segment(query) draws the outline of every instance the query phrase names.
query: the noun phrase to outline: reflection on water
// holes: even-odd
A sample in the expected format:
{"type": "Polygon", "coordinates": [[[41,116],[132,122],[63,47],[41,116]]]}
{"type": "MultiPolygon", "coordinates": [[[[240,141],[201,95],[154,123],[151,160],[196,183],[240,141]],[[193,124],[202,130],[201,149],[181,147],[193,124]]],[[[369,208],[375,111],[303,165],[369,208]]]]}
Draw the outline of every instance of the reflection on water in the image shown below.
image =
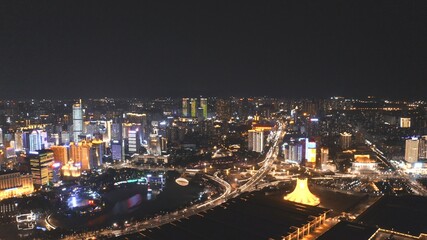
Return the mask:
{"type": "Polygon", "coordinates": [[[198,199],[200,194],[204,190],[202,185],[197,178],[191,180],[189,185],[185,187],[178,185],[175,181],[179,176],[179,172],[168,172],[165,177],[161,175],[156,176],[148,174],[147,177],[148,182],[134,181],[124,183],[116,184],[114,190],[101,194],[103,200],[106,204],[105,210],[97,214],[77,215],[67,216],[63,214],[55,214],[52,218],[52,223],[66,229],[99,228],[99,227],[110,226],[114,223],[130,220],[143,220],[160,213],[171,211],[189,204],[189,203],[198,199]]]}

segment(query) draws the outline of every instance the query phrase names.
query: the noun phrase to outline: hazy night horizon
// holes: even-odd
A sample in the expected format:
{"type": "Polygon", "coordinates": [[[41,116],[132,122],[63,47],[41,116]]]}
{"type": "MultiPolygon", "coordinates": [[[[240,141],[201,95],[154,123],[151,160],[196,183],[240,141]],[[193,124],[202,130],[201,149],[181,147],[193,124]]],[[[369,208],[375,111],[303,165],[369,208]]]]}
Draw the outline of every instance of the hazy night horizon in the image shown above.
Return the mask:
{"type": "Polygon", "coordinates": [[[56,97],[97,97],[108,96],[115,97],[208,95],[277,96],[287,95],[293,97],[345,95],[355,96],[366,95],[378,95],[394,97],[409,96],[424,97],[421,83],[426,80],[427,36],[427,18],[423,11],[427,6],[425,1],[397,1],[391,2],[369,1],[276,1],[262,2],[248,1],[244,3],[230,2],[130,2],[123,4],[105,1],[100,2],[30,2],[23,4],[4,2],[1,9],[0,74],[2,88],[11,90],[2,93],[3,98],[42,97],[48,95],[56,97]]]}

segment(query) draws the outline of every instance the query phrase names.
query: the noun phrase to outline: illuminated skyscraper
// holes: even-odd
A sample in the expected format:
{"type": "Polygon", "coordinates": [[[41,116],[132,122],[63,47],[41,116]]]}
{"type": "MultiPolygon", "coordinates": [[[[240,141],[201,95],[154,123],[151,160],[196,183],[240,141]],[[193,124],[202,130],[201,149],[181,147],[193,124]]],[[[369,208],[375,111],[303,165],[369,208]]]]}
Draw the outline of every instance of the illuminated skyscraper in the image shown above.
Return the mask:
{"type": "Polygon", "coordinates": [[[84,141],[82,141],[77,144],[71,143],[70,146],[70,161],[72,161],[83,170],[86,170],[91,169],[90,162],[90,153],[91,143],[84,141]]]}
{"type": "Polygon", "coordinates": [[[427,158],[427,136],[424,136],[420,138],[419,147],[419,159],[426,160],[427,158]]]}
{"type": "Polygon", "coordinates": [[[285,160],[289,160],[301,163],[305,157],[305,140],[303,137],[301,140],[297,140],[293,139],[289,142],[285,142],[282,147],[285,160]]]}
{"type": "Polygon", "coordinates": [[[15,150],[18,151],[24,150],[23,149],[23,135],[22,131],[19,131],[15,132],[15,150]]]}
{"type": "Polygon", "coordinates": [[[3,133],[1,127],[0,130],[0,146],[3,145],[3,133]]]}
{"type": "Polygon", "coordinates": [[[54,163],[54,158],[53,151],[49,150],[37,150],[39,151],[30,152],[29,156],[28,157],[30,161],[31,171],[31,175],[32,173],[34,183],[36,186],[40,186],[47,185],[53,178],[52,164],[54,163]]]}
{"type": "Polygon", "coordinates": [[[416,162],[421,159],[423,160],[427,159],[427,136],[424,136],[420,138],[415,138],[407,139],[405,143],[405,160],[410,163],[412,163],[416,162]]]}
{"type": "Polygon", "coordinates": [[[196,118],[197,116],[197,99],[195,98],[191,98],[190,104],[191,106],[191,116],[192,118],[196,118]]]}
{"type": "Polygon", "coordinates": [[[112,159],[116,161],[118,161],[122,160],[123,151],[122,146],[122,144],[117,140],[112,140],[111,145],[111,151],[112,159]]]}
{"type": "Polygon", "coordinates": [[[206,120],[208,113],[208,111],[207,98],[200,98],[200,106],[203,110],[203,118],[205,118],[206,120]]]}
{"type": "Polygon", "coordinates": [[[248,133],[248,150],[250,151],[259,152],[259,153],[263,152],[264,146],[264,133],[263,131],[255,130],[249,130],[248,133]]]}
{"type": "Polygon", "coordinates": [[[78,142],[79,137],[78,137],[81,133],[82,135],[83,127],[83,114],[81,101],[80,103],[74,104],[73,107],[73,140],[74,142],[78,142]]]}
{"type": "Polygon", "coordinates": [[[29,136],[29,150],[32,151],[41,150],[42,148],[42,140],[41,131],[37,130],[33,130],[31,134],[29,136]]]}
{"type": "Polygon", "coordinates": [[[340,133],[340,144],[342,149],[348,149],[350,147],[351,143],[351,139],[352,135],[350,133],[344,132],[345,133],[340,133]]]}
{"type": "Polygon", "coordinates": [[[101,166],[103,162],[103,159],[102,159],[105,154],[105,142],[104,142],[100,140],[94,140],[91,142],[90,155],[90,168],[92,169],[101,166]]]}
{"type": "Polygon", "coordinates": [[[419,151],[419,146],[420,140],[417,138],[413,138],[411,139],[407,139],[405,145],[405,161],[410,162],[408,163],[413,163],[418,161],[419,151]]]}
{"type": "Polygon", "coordinates": [[[188,103],[189,99],[187,98],[183,98],[182,101],[182,116],[184,117],[188,117],[189,113],[188,115],[189,109],[189,101],[188,103]]]}
{"type": "Polygon", "coordinates": [[[139,133],[139,129],[135,129],[137,130],[129,130],[128,133],[128,153],[131,155],[138,152],[140,145],[139,133]]]}
{"type": "Polygon", "coordinates": [[[69,149],[68,148],[67,146],[52,146],[51,145],[50,150],[52,150],[54,154],[54,158],[55,162],[60,162],[62,166],[67,164],[69,159],[68,154],[69,149]]]}

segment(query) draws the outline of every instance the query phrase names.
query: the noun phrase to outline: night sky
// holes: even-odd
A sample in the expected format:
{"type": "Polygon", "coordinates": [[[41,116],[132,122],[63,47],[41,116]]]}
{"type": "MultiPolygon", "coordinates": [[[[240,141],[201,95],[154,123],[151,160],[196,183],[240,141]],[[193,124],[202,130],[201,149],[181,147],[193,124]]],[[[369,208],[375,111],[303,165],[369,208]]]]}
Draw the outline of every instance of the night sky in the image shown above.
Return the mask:
{"type": "Polygon", "coordinates": [[[357,96],[370,95],[397,97],[425,97],[427,87],[427,1],[404,0],[400,1],[349,0],[325,1],[316,0],[272,1],[178,1],[141,0],[137,1],[80,1],[0,1],[0,98],[118,97],[193,96],[237,96],[321,97],[335,95],[357,96]]]}

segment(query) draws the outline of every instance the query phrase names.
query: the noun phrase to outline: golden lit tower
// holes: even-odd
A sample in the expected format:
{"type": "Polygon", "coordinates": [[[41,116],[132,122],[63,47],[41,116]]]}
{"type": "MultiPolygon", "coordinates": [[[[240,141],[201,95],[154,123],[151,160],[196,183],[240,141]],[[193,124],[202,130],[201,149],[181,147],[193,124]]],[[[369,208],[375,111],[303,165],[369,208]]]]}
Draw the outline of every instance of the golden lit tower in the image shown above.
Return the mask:
{"type": "Polygon", "coordinates": [[[192,118],[196,118],[197,116],[197,99],[195,98],[191,98],[190,104],[191,106],[191,116],[192,118]]]}
{"type": "Polygon", "coordinates": [[[200,105],[203,110],[203,118],[206,119],[208,114],[207,103],[207,98],[200,98],[200,105]]]}

